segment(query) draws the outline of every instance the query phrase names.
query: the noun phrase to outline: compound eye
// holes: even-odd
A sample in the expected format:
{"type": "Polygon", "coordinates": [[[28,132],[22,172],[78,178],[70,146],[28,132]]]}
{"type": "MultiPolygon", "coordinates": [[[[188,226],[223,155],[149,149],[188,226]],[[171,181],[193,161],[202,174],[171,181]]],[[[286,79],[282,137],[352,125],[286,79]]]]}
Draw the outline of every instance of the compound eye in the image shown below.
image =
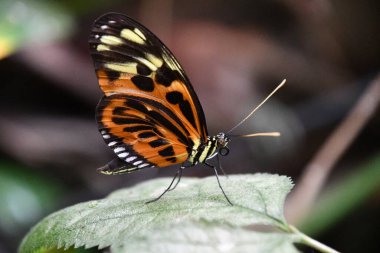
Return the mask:
{"type": "Polygon", "coordinates": [[[229,153],[229,149],[227,147],[223,147],[219,149],[219,154],[222,156],[227,156],[229,153]]]}

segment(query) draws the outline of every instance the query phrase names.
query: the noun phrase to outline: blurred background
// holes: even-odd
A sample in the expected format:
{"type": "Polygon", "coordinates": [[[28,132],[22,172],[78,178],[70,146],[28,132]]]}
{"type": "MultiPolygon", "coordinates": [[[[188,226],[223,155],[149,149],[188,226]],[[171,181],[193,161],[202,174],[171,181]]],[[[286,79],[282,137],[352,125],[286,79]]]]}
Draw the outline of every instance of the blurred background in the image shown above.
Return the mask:
{"type": "MultiPolygon", "coordinates": [[[[293,0],[218,1],[214,0],[94,1],[0,0],[0,7],[0,247],[0,252],[15,252],[21,239],[30,228],[43,217],[56,210],[79,202],[103,197],[115,189],[132,185],[148,179],[164,176],[172,177],[177,172],[175,168],[145,170],[128,175],[108,176],[97,174],[96,169],[115,157],[99,135],[94,116],[95,106],[102,95],[98,86],[89,52],[88,38],[92,23],[101,14],[112,11],[122,12],[141,22],[165,42],[184,67],[199,97],[206,115],[209,133],[213,135],[231,128],[244,117],[286,77],[288,83],[242,126],[235,130],[236,134],[270,131],[281,131],[280,138],[262,137],[251,139],[234,139],[230,145],[231,153],[221,161],[226,174],[265,172],[291,176],[296,184],[302,180],[305,170],[335,129],[340,125],[378,74],[380,63],[379,1],[293,0]]],[[[347,131],[339,139],[353,138],[352,142],[335,161],[316,200],[305,215],[293,218],[295,225],[311,236],[342,252],[379,252],[378,231],[380,227],[380,122],[379,109],[370,111],[366,122],[355,131],[347,131]]],[[[184,172],[185,176],[200,177],[214,174],[206,167],[200,165],[184,172]]],[[[298,209],[295,201],[290,210],[298,209]]]]}

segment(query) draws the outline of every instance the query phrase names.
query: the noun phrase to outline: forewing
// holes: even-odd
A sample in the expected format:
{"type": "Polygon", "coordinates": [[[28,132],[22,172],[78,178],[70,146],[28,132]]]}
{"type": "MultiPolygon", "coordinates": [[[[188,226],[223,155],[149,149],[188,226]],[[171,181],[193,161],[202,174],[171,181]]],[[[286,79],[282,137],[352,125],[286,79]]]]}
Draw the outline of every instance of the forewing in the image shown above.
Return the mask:
{"type": "Polygon", "coordinates": [[[173,55],[169,50],[155,35],[142,25],[123,14],[109,13],[102,16],[96,20],[92,29],[89,42],[96,71],[100,86],[107,97],[113,94],[123,94],[150,99],[164,101],[169,109],[174,112],[182,121],[190,134],[190,138],[194,141],[198,141],[205,142],[207,138],[207,131],[205,119],[203,111],[198,99],[188,79],[183,70],[173,55]]]}

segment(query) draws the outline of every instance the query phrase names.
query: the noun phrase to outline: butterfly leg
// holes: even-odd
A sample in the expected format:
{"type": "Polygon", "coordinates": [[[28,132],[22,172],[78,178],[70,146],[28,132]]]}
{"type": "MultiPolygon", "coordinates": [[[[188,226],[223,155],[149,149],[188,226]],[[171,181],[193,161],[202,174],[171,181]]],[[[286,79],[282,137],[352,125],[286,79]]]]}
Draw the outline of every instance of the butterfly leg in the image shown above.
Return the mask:
{"type": "Polygon", "coordinates": [[[175,189],[179,183],[181,179],[182,175],[182,172],[185,167],[183,166],[182,165],[178,171],[179,173],[177,179],[177,180],[174,186],[169,189],[168,191],[171,191],[175,189]]]}
{"type": "Polygon", "coordinates": [[[228,203],[232,206],[233,206],[232,202],[230,201],[220,183],[220,182],[217,169],[216,170],[216,166],[214,166],[210,164],[209,164],[206,162],[203,163],[209,167],[214,169],[215,175],[216,176],[219,187],[221,190],[228,203]]]}
{"type": "Polygon", "coordinates": [[[154,199],[151,200],[146,202],[146,204],[148,204],[156,201],[160,199],[163,195],[169,191],[174,189],[178,184],[182,175],[182,172],[183,168],[181,167],[176,173],[172,180],[170,184],[165,190],[164,192],[154,199]],[[177,182],[174,186],[173,188],[172,188],[174,181],[178,178],[177,182]]]}
{"type": "Polygon", "coordinates": [[[221,170],[225,177],[226,176],[228,179],[228,176],[225,172],[222,166],[220,161],[220,157],[218,153],[217,157],[217,161],[219,169],[221,170]]]}

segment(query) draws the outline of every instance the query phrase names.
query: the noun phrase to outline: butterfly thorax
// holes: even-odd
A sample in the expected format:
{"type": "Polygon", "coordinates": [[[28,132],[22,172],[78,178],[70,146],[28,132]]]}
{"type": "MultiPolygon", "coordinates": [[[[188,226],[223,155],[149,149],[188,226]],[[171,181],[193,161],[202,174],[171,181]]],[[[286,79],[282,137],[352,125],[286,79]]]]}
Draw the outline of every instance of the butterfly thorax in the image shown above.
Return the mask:
{"type": "Polygon", "coordinates": [[[193,146],[192,151],[188,159],[189,162],[194,165],[198,163],[203,163],[207,160],[212,158],[219,153],[220,155],[225,156],[229,153],[229,150],[227,146],[230,140],[225,134],[226,133],[220,133],[214,136],[208,136],[206,142],[197,144],[193,146]]]}

